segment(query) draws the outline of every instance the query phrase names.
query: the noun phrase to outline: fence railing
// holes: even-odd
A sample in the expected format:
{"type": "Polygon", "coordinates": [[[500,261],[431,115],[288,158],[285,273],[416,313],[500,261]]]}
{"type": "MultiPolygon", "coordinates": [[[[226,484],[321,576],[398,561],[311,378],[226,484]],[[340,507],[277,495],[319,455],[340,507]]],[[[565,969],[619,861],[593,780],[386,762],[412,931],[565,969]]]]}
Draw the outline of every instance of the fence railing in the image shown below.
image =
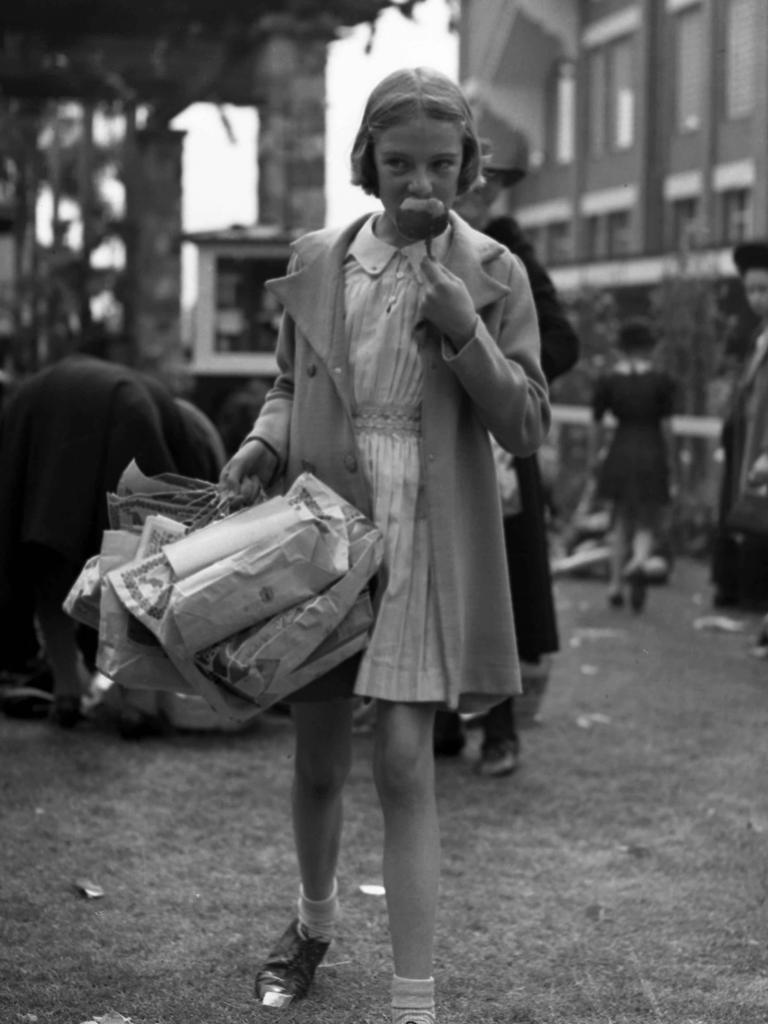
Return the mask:
{"type": "MultiPolygon", "coordinates": [[[[721,427],[720,417],[710,416],[677,415],[672,417],[672,429],[675,434],[681,437],[697,437],[715,440],[719,438],[721,427]]],[[[588,406],[561,404],[557,403],[552,405],[552,419],[555,424],[588,426],[592,421],[592,412],[588,406]]],[[[612,422],[611,418],[608,414],[605,420],[608,425],[612,422]]]]}
{"type": "MultiPolygon", "coordinates": [[[[676,463],[678,488],[674,504],[676,519],[692,538],[691,545],[701,547],[701,539],[716,519],[722,470],[722,453],[720,445],[721,419],[716,416],[676,415],[671,420],[674,448],[672,456],[676,463]]],[[[591,471],[588,461],[587,431],[593,419],[590,406],[554,403],[552,407],[553,428],[550,437],[549,448],[553,461],[549,467],[551,484],[556,503],[566,517],[576,510],[585,492],[591,471]]],[[[606,425],[614,422],[611,417],[605,416],[606,425]]]]}

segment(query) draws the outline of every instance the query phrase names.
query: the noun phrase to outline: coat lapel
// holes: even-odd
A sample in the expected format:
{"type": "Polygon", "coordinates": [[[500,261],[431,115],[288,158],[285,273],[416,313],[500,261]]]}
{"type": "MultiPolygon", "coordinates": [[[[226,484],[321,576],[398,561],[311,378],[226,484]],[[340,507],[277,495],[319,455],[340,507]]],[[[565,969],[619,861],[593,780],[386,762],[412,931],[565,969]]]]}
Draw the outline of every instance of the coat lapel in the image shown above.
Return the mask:
{"type": "Polygon", "coordinates": [[[347,410],[351,409],[351,391],[344,325],[344,287],[343,264],[349,244],[369,215],[364,215],[342,230],[321,231],[305,236],[295,244],[295,252],[299,262],[299,269],[285,277],[268,281],[266,285],[279,300],[303,336],[326,367],[347,410]]]}
{"type": "Polygon", "coordinates": [[[464,281],[477,311],[481,310],[509,294],[510,290],[508,286],[498,281],[485,270],[485,264],[505,250],[503,246],[471,228],[462,218],[452,212],[451,217],[453,237],[444,261],[445,266],[464,281]]]}
{"type": "MultiPolygon", "coordinates": [[[[353,405],[344,322],[344,283],[343,264],[349,245],[370,214],[365,214],[344,229],[319,231],[303,237],[294,246],[299,268],[285,277],[268,281],[266,285],[279,300],[305,339],[325,365],[347,410],[353,405]]],[[[453,212],[451,218],[453,237],[444,261],[445,266],[464,281],[476,309],[480,311],[508,294],[510,289],[486,272],[483,265],[504,250],[500,244],[475,231],[453,212]]]]}

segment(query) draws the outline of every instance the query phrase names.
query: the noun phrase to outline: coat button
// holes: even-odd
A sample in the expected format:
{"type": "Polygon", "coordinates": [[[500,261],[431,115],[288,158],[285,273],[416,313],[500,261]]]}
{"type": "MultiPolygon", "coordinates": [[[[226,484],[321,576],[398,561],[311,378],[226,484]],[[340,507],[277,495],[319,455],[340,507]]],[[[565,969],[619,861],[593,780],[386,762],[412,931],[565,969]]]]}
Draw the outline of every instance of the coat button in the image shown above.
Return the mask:
{"type": "Polygon", "coordinates": [[[317,374],[317,369],[316,364],[312,363],[307,366],[307,374],[309,377],[313,377],[317,374]]]}
{"type": "Polygon", "coordinates": [[[355,472],[357,469],[357,460],[355,456],[351,453],[347,453],[344,457],[344,464],[346,468],[349,472],[355,472]]]}

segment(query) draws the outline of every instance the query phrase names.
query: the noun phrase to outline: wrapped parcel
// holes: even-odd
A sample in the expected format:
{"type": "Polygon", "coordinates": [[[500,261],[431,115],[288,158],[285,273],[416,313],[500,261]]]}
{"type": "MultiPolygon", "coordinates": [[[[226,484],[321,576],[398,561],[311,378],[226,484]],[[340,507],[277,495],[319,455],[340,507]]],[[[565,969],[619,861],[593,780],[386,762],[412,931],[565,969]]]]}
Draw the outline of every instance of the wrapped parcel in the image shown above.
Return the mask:
{"type": "Polygon", "coordinates": [[[309,473],[300,476],[285,496],[272,498],[238,512],[229,512],[217,487],[183,478],[145,478],[132,463],[110,501],[111,522],[118,528],[105,532],[102,553],[85,565],[64,606],[70,614],[92,625],[98,608],[99,645],[96,664],[103,673],[126,687],[169,690],[200,695],[217,711],[242,721],[273,704],[364,648],[374,617],[367,585],[382,563],[383,539],[374,524],[309,473]]]}

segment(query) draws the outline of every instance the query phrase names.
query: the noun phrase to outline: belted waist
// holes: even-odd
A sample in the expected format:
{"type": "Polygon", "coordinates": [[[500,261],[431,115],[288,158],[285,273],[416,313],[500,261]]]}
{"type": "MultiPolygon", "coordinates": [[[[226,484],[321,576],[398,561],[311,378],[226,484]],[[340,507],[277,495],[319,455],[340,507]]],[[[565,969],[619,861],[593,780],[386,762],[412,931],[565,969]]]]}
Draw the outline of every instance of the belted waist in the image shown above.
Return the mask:
{"type": "Polygon", "coordinates": [[[356,429],[378,431],[386,433],[403,433],[418,434],[420,430],[421,412],[419,406],[384,405],[365,404],[358,407],[353,414],[353,421],[356,429]]]}

